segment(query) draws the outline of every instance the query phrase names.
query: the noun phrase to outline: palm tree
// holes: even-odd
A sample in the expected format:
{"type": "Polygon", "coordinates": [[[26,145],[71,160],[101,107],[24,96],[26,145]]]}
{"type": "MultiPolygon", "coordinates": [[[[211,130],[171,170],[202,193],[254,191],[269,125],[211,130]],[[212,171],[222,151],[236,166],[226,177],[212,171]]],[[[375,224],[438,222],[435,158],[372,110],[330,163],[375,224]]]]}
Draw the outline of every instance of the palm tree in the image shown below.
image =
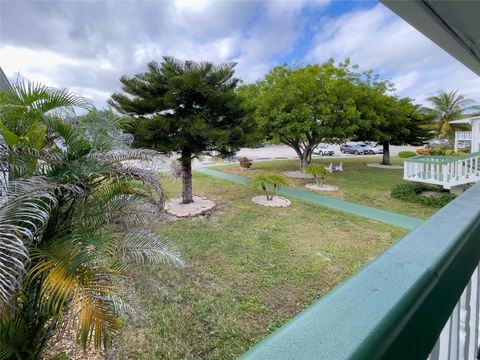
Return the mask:
{"type": "Polygon", "coordinates": [[[426,99],[433,104],[433,108],[427,108],[428,111],[434,115],[438,124],[438,132],[441,138],[452,138],[453,132],[450,122],[457,119],[480,112],[480,105],[477,105],[474,100],[466,98],[462,95],[458,94],[458,90],[448,92],[440,92],[435,96],[426,99]]]}
{"type": "MultiPolygon", "coordinates": [[[[21,146],[36,150],[43,148],[46,138],[46,129],[42,121],[44,117],[57,117],[68,114],[74,114],[74,108],[92,109],[92,105],[87,99],[74,95],[65,89],[61,90],[48,87],[39,83],[27,82],[18,82],[8,89],[0,93],[0,130],[6,143],[0,150],[3,162],[0,164],[5,177],[9,179],[22,175],[16,173],[18,169],[11,164],[18,163],[20,159],[14,159],[16,153],[12,148],[21,146]]],[[[31,157],[28,159],[24,156],[25,165],[35,166],[35,159],[31,157]]]]}
{"type": "Polygon", "coordinates": [[[132,159],[149,160],[157,152],[150,150],[117,149],[113,137],[109,143],[106,135],[101,138],[88,136],[81,126],[72,126],[58,117],[43,113],[37,126],[45,128],[44,134],[53,134],[49,139],[46,135],[40,148],[31,147],[31,142],[18,142],[9,149],[14,154],[12,167],[21,169],[9,183],[6,198],[0,206],[0,359],[38,359],[53,332],[61,326],[73,327],[77,334],[77,340],[85,347],[90,340],[98,347],[108,344],[109,339],[121,326],[123,312],[129,309],[122,296],[119,280],[128,275],[129,266],[140,263],[167,261],[182,267],[183,262],[176,250],[167,240],[150,229],[153,219],[161,208],[163,195],[156,173],[126,166],[121,162],[132,159]],[[36,159],[33,167],[29,159],[36,159]]]}
{"type": "Polygon", "coordinates": [[[288,185],[287,179],[281,175],[271,172],[260,174],[253,177],[249,180],[249,186],[255,189],[261,189],[264,193],[268,201],[272,200],[281,186],[285,186],[288,185]]]}
{"type": "Polygon", "coordinates": [[[322,165],[309,165],[305,167],[305,173],[313,175],[315,180],[318,187],[323,187],[325,181],[329,176],[331,173],[322,165]]]}

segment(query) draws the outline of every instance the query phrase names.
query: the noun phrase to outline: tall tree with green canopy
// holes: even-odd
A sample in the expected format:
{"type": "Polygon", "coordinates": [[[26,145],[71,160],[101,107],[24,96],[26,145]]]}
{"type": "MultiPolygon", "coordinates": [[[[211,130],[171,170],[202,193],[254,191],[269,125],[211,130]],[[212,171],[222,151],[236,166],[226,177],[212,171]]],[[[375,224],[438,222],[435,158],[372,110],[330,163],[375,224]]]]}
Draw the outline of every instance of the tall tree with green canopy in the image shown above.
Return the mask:
{"type": "Polygon", "coordinates": [[[480,105],[476,104],[474,100],[466,98],[455,90],[456,91],[444,92],[440,92],[436,95],[426,99],[434,106],[426,109],[435,117],[435,121],[438,125],[438,133],[440,137],[453,139],[454,133],[450,123],[451,121],[474,115],[480,113],[480,105]]]}
{"type": "Polygon", "coordinates": [[[135,136],[134,145],[153,148],[165,152],[179,152],[182,166],[182,204],[193,203],[191,165],[192,159],[206,151],[216,151],[225,156],[233,154],[238,148],[251,142],[255,135],[256,125],[242,97],[235,92],[240,79],[234,77],[235,63],[225,63],[217,65],[207,62],[181,61],[171,57],[164,57],[160,64],[154,61],[147,64],[147,72],[130,77],[124,76],[121,79],[123,93],[114,93],[109,102],[113,107],[122,113],[133,116],[126,129],[135,136]]]}
{"type": "Polygon", "coordinates": [[[422,112],[419,107],[414,105],[411,99],[407,98],[399,98],[385,94],[385,88],[377,83],[376,87],[365,83],[357,87],[357,93],[356,100],[360,118],[354,139],[364,141],[375,141],[383,146],[383,152],[382,165],[391,165],[390,158],[390,145],[419,144],[431,137],[428,127],[432,120],[431,116],[422,112]]]}
{"type": "Polygon", "coordinates": [[[244,94],[249,94],[256,109],[256,117],[261,129],[265,132],[267,139],[290,146],[298,155],[300,171],[304,171],[305,167],[310,161],[314,149],[320,142],[341,143],[354,134],[356,120],[358,116],[355,104],[353,87],[354,75],[348,61],[337,66],[331,60],[321,65],[310,65],[300,68],[292,68],[285,65],[276,67],[266,75],[264,80],[259,81],[243,90],[244,94]]]}

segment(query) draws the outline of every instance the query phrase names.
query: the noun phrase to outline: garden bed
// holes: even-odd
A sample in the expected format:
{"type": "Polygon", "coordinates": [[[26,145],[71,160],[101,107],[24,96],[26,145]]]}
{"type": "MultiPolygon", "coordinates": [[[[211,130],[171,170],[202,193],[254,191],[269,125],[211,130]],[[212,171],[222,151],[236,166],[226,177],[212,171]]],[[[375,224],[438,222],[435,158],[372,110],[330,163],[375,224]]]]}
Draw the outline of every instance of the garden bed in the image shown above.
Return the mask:
{"type": "Polygon", "coordinates": [[[456,196],[448,191],[438,186],[430,185],[422,183],[409,182],[409,183],[398,184],[392,188],[391,194],[392,198],[401,200],[416,204],[420,204],[432,207],[439,208],[444,206],[449,202],[453,200],[456,196]]]}

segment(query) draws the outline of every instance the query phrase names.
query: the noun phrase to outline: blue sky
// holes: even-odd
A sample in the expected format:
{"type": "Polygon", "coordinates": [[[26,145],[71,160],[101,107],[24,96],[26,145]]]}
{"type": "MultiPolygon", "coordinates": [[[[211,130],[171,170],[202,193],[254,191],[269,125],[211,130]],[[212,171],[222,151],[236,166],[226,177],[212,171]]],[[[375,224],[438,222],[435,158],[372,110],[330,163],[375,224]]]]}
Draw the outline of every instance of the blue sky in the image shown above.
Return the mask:
{"type": "Polygon", "coordinates": [[[0,65],[12,80],[19,73],[30,80],[39,81],[55,87],[68,88],[81,95],[91,98],[101,108],[112,92],[119,90],[119,77],[125,74],[130,75],[143,71],[147,62],[168,54],[182,59],[237,62],[237,75],[247,83],[262,78],[273,66],[284,63],[321,63],[332,57],[339,62],[348,57],[363,69],[371,69],[395,83],[399,96],[409,96],[421,103],[440,90],[459,90],[463,94],[480,102],[480,81],[478,77],[377,1],[312,1],[306,0],[250,1],[186,0],[164,1],[107,0],[99,1],[17,1],[1,0],[0,5],[0,65]]]}

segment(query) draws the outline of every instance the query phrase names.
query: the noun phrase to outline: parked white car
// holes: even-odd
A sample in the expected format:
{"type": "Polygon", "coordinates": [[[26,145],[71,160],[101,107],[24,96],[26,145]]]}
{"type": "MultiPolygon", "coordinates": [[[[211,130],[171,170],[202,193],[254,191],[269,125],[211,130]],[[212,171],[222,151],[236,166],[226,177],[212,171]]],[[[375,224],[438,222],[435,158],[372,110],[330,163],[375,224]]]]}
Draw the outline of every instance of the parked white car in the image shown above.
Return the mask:
{"type": "Polygon", "coordinates": [[[330,156],[334,155],[335,151],[326,145],[318,145],[315,149],[314,147],[313,153],[316,154],[323,156],[330,156]]]}
{"type": "Polygon", "coordinates": [[[378,145],[374,146],[369,144],[358,144],[361,146],[365,149],[367,154],[372,154],[370,155],[379,154],[383,154],[383,147],[382,147],[378,145]]]}

